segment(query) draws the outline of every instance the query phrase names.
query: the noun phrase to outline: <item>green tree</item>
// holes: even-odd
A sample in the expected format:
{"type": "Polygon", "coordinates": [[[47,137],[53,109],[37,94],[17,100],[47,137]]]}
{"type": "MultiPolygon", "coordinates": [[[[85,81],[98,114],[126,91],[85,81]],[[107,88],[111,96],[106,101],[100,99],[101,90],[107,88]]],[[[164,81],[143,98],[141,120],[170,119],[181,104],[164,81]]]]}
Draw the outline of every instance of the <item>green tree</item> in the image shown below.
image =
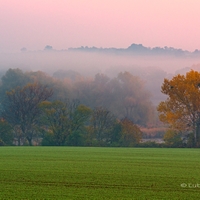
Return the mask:
{"type": "Polygon", "coordinates": [[[75,102],[75,105],[73,102],[72,105],[73,105],[70,110],[70,134],[68,140],[68,144],[71,145],[75,146],[80,145],[84,145],[84,141],[86,132],[86,126],[88,125],[89,121],[92,111],[90,108],[82,104],[78,105],[77,103],[79,102],[75,102]],[[72,108],[73,107],[75,108],[72,108]]]}
{"type": "Polygon", "coordinates": [[[110,136],[116,121],[116,119],[112,113],[108,110],[101,107],[97,108],[96,108],[93,110],[90,122],[89,131],[91,139],[97,143],[96,145],[105,146],[106,144],[107,146],[110,141],[110,136]]]}
{"type": "Polygon", "coordinates": [[[120,121],[118,120],[117,119],[113,125],[112,131],[110,132],[109,133],[109,138],[108,142],[109,146],[118,146],[122,145],[120,144],[121,140],[120,142],[122,135],[122,125],[120,121]]]}
{"type": "Polygon", "coordinates": [[[82,144],[82,133],[84,132],[85,124],[88,120],[90,116],[91,110],[87,107],[83,105],[79,105],[79,103],[76,99],[72,101],[64,102],[59,101],[49,102],[44,102],[40,104],[40,106],[44,112],[43,119],[45,125],[46,123],[48,132],[47,137],[45,140],[45,143],[48,137],[50,142],[54,141],[54,145],[58,145],[59,146],[68,144],[71,145],[77,145],[82,144]],[[50,136],[52,136],[52,140],[50,140],[50,136]]]}
{"type": "Polygon", "coordinates": [[[191,70],[190,72],[186,73],[186,75],[178,75],[174,76],[171,80],[165,79],[163,84],[161,92],[169,97],[164,101],[160,102],[157,109],[159,113],[159,117],[162,122],[169,125],[170,128],[181,131],[186,132],[192,132],[194,137],[194,142],[196,147],[200,146],[200,73],[196,71],[191,70]]]}
{"type": "Polygon", "coordinates": [[[0,140],[6,145],[12,145],[14,137],[13,134],[12,129],[10,125],[11,124],[8,124],[5,120],[1,119],[0,122],[0,140]]]}
{"type": "Polygon", "coordinates": [[[36,83],[32,84],[27,84],[26,86],[22,87],[18,87],[6,93],[6,97],[2,103],[2,116],[12,127],[18,137],[18,143],[20,146],[20,141],[22,138],[26,138],[30,146],[31,144],[32,146],[32,140],[34,136],[36,133],[36,128],[41,111],[39,107],[39,104],[43,101],[47,100],[48,98],[52,96],[53,93],[51,89],[47,89],[47,87],[36,83]]]}
{"type": "Polygon", "coordinates": [[[45,101],[40,104],[40,107],[43,111],[42,119],[45,126],[44,128],[46,129],[45,141],[49,138],[48,140],[52,143],[52,141],[54,145],[59,146],[65,145],[67,137],[68,137],[70,133],[69,132],[70,123],[69,122],[69,113],[67,104],[60,101],[49,102],[45,101]]]}

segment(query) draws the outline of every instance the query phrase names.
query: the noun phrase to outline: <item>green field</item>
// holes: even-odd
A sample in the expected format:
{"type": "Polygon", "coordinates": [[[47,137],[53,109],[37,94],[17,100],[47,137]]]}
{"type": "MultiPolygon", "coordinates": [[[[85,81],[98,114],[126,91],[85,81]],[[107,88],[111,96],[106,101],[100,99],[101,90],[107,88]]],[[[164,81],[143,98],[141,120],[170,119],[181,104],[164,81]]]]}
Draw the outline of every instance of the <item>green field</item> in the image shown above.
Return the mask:
{"type": "Polygon", "coordinates": [[[200,197],[200,149],[173,149],[125,148],[61,147],[0,147],[0,199],[89,199],[126,199],[151,200],[162,199],[171,200],[175,199],[186,200],[198,200],[200,197]]]}

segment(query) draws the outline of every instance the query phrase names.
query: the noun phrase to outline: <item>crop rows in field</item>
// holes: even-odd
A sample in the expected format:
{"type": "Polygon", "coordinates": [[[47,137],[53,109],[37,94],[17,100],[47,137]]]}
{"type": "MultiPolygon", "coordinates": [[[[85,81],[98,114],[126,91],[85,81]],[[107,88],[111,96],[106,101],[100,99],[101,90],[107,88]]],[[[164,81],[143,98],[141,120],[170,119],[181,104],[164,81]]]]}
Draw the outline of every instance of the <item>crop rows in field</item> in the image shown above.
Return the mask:
{"type": "Polygon", "coordinates": [[[198,199],[200,192],[200,164],[199,158],[200,152],[198,149],[172,149],[126,148],[97,148],[75,147],[2,147],[0,150],[0,199],[139,199],[171,199],[198,199]]]}

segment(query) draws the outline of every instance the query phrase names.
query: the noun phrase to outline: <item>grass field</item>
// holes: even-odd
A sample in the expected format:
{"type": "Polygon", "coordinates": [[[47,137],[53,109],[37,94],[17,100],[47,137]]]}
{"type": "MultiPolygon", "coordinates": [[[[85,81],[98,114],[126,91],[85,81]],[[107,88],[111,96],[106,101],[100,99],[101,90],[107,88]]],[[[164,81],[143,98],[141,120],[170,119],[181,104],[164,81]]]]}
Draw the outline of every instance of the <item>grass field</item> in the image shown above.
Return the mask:
{"type": "Polygon", "coordinates": [[[200,149],[166,149],[134,148],[103,148],[69,147],[0,147],[0,199],[68,199],[119,199],[148,200],[155,200],[159,199],[164,200],[196,200],[200,199],[200,149]]]}

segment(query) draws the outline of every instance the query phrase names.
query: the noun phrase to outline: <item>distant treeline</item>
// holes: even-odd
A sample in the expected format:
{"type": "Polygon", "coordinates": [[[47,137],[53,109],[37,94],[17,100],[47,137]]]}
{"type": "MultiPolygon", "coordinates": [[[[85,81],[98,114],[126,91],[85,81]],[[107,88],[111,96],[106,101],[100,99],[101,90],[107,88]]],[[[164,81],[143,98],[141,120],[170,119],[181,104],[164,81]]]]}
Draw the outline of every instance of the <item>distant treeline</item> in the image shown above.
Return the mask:
{"type": "MultiPolygon", "coordinates": [[[[197,48],[194,52],[192,52],[183,50],[165,46],[164,48],[160,47],[153,47],[155,48],[146,47],[141,44],[136,44],[132,43],[128,48],[106,48],[88,47],[88,46],[76,48],[69,48],[69,51],[75,51],[94,52],[110,53],[121,54],[127,54],[127,53],[135,55],[157,55],[161,55],[170,56],[168,55],[174,56],[178,56],[187,57],[191,56],[195,57],[199,56],[200,52],[197,48]]],[[[53,50],[51,46],[46,46],[44,50],[53,50]]]]}
{"type": "Polygon", "coordinates": [[[156,118],[155,109],[150,100],[150,94],[145,88],[142,80],[128,72],[120,72],[118,76],[111,79],[104,74],[98,74],[93,78],[87,78],[74,71],[69,71],[66,73],[59,71],[52,77],[41,71],[33,72],[24,72],[19,69],[9,69],[1,78],[0,92],[1,112],[0,133],[1,145],[9,145],[14,144],[19,145],[26,144],[31,145],[35,144],[48,145],[72,145],[95,146],[134,146],[141,142],[143,134],[139,127],[152,127],[156,122],[156,118]]]}
{"type": "Polygon", "coordinates": [[[144,83],[139,77],[135,76],[128,72],[120,72],[115,78],[110,78],[104,74],[97,74],[92,78],[87,78],[74,71],[56,71],[52,77],[41,71],[31,72],[33,71],[25,72],[19,69],[10,69],[1,77],[0,94],[0,145],[41,145],[62,146],[66,145],[71,146],[113,146],[117,147],[121,146],[126,147],[190,147],[192,143],[189,137],[186,141],[178,134],[174,134],[174,132],[169,130],[166,133],[166,128],[161,126],[158,120],[155,108],[150,99],[150,94],[145,88],[144,83]],[[152,138],[163,138],[165,142],[159,144],[152,140],[152,138]]]}

